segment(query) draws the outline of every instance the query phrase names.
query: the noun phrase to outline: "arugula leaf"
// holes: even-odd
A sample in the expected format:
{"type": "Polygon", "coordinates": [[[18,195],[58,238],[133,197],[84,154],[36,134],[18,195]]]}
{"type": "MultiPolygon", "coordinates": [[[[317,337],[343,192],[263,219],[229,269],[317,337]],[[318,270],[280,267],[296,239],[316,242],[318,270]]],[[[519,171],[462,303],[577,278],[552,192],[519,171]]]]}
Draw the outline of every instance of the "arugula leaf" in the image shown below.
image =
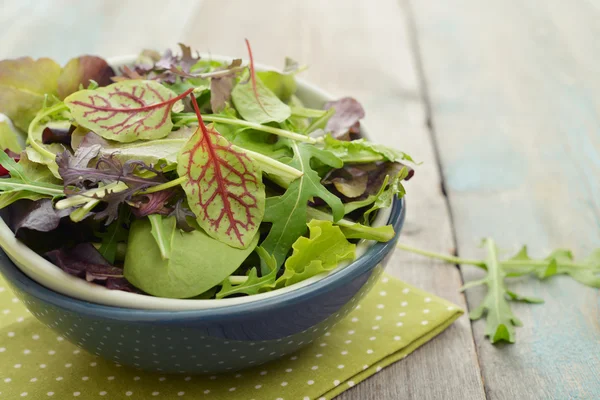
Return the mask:
{"type": "Polygon", "coordinates": [[[247,72],[242,75],[241,81],[236,84],[231,94],[232,101],[236,109],[243,118],[247,121],[263,124],[270,122],[281,122],[289,118],[291,114],[291,110],[289,106],[284,103],[264,84],[260,78],[256,78],[256,93],[251,82],[244,83],[245,80],[251,80],[251,75],[247,72]]]}
{"type": "Polygon", "coordinates": [[[507,300],[517,301],[529,303],[543,303],[542,299],[520,295],[508,290],[504,281],[505,277],[517,277],[532,274],[541,280],[559,274],[566,274],[584,285],[596,288],[600,288],[600,249],[596,249],[590,256],[582,261],[574,261],[572,253],[564,249],[558,249],[549,256],[541,260],[532,259],[528,254],[525,246],[513,257],[503,261],[498,260],[496,246],[493,240],[488,238],[483,242],[489,255],[485,260],[469,259],[436,253],[411,247],[404,244],[396,245],[400,249],[457,265],[459,264],[476,266],[487,271],[486,277],[480,280],[467,282],[462,290],[481,285],[487,285],[488,291],[482,303],[471,312],[471,319],[477,319],[487,316],[486,334],[492,343],[504,340],[514,344],[515,338],[514,326],[520,326],[520,322],[512,312],[507,300]]]}
{"type": "Polygon", "coordinates": [[[97,232],[94,234],[101,239],[101,244],[97,251],[110,263],[114,264],[118,251],[118,244],[127,240],[128,234],[130,214],[129,208],[123,207],[119,213],[118,219],[114,221],[107,227],[105,232],[97,232]]]}
{"type": "Polygon", "coordinates": [[[7,115],[19,129],[26,131],[37,113],[43,106],[46,94],[52,95],[57,93],[57,81],[61,71],[60,65],[48,58],[42,58],[35,60],[29,57],[24,57],[16,59],[0,61],[0,113],[7,115]]]}
{"type": "Polygon", "coordinates": [[[69,95],[64,101],[77,123],[93,131],[104,138],[124,142],[130,142],[142,139],[146,140],[163,138],[170,133],[173,125],[170,116],[171,110],[175,103],[191,93],[191,89],[179,95],[162,85],[153,81],[122,81],[103,88],[92,90],[82,90],[69,95]]]}
{"type": "Polygon", "coordinates": [[[312,220],[307,224],[310,232],[310,237],[299,237],[293,244],[293,253],[286,261],[283,275],[278,278],[276,282],[276,288],[288,286],[299,282],[321,273],[329,271],[337,267],[341,261],[348,260],[353,260],[355,257],[355,245],[347,241],[340,228],[328,221],[318,220],[312,220]]]}
{"type": "Polygon", "coordinates": [[[542,260],[535,260],[529,257],[525,245],[517,254],[508,260],[502,262],[502,265],[507,272],[508,276],[518,276],[533,273],[540,279],[545,279],[549,277],[561,274],[568,275],[577,281],[587,286],[600,288],[600,249],[596,249],[589,257],[580,262],[575,262],[572,252],[566,249],[558,249],[552,252],[549,256],[542,260]]]}
{"type": "Polygon", "coordinates": [[[127,251],[124,267],[125,278],[138,288],[154,296],[173,298],[190,298],[205,292],[220,283],[238,269],[241,264],[256,247],[259,236],[257,232],[245,249],[234,248],[223,242],[209,236],[201,230],[197,229],[187,233],[175,229],[174,216],[163,220],[163,225],[169,229],[170,245],[169,259],[163,259],[161,253],[151,232],[152,228],[150,221],[146,218],[133,221],[130,230],[127,251]]]}
{"type": "Polygon", "coordinates": [[[192,95],[192,102],[200,124],[195,133],[179,153],[177,171],[180,177],[188,178],[182,184],[187,196],[190,209],[196,214],[198,224],[211,236],[235,247],[246,248],[257,232],[264,213],[265,193],[260,169],[245,151],[232,145],[212,127],[205,126],[195,98],[192,95]]]}
{"type": "Polygon", "coordinates": [[[233,286],[229,277],[224,280],[220,291],[216,294],[216,298],[218,299],[238,294],[253,295],[273,289],[278,270],[275,258],[269,254],[261,247],[257,247],[256,251],[259,255],[262,261],[272,270],[266,275],[258,277],[258,273],[256,268],[251,268],[244,282],[233,286]]]}
{"type": "MultiPolygon", "coordinates": [[[[349,141],[338,140],[327,134],[324,138],[324,148],[332,152],[346,163],[369,163],[377,161],[384,161],[399,162],[403,161],[414,162],[414,160],[407,154],[380,144],[369,142],[364,139],[360,139],[349,141]]],[[[412,177],[412,172],[409,177],[412,177]]]]}
{"type": "MultiPolygon", "coordinates": [[[[319,175],[311,167],[311,160],[316,159],[330,166],[338,167],[342,165],[341,161],[330,153],[319,149],[314,146],[301,144],[291,141],[286,142],[292,149],[295,155],[289,164],[303,172],[302,176],[292,182],[283,195],[268,198],[266,202],[264,222],[272,222],[272,227],[268,235],[261,245],[268,252],[274,255],[279,266],[283,263],[293,243],[306,232],[306,214],[309,201],[315,197],[324,200],[332,210],[334,220],[336,221],[342,218],[344,214],[344,209],[341,200],[330,192],[321,184],[319,175]]],[[[263,264],[263,275],[268,272],[263,264]]]]}
{"type": "Polygon", "coordinates": [[[482,302],[478,307],[471,311],[469,315],[472,320],[476,320],[481,318],[486,314],[486,324],[485,335],[489,337],[490,341],[494,343],[501,341],[506,341],[511,343],[515,343],[515,326],[522,326],[522,322],[514,315],[507,300],[508,295],[506,286],[504,281],[506,274],[500,264],[498,257],[498,252],[494,241],[488,238],[484,240],[484,245],[487,250],[487,257],[485,261],[485,265],[487,269],[487,274],[485,278],[479,281],[470,282],[469,287],[480,285],[487,285],[488,291],[482,302]]]}
{"type": "MultiPolygon", "coordinates": [[[[389,180],[389,184],[386,188],[385,182],[379,191],[376,195],[375,199],[371,207],[364,212],[364,221],[368,221],[370,214],[379,209],[390,207],[394,197],[402,198],[405,194],[405,189],[401,182],[408,176],[408,172],[406,168],[403,168],[398,174],[389,180]]],[[[383,182],[388,179],[387,175],[383,182]]]]}
{"type": "MultiPolygon", "coordinates": [[[[356,239],[375,240],[381,242],[386,242],[392,239],[395,233],[392,225],[388,225],[379,227],[373,227],[345,219],[341,219],[334,223],[339,226],[347,239],[356,239]]],[[[333,221],[332,215],[328,213],[312,207],[308,207],[306,215],[308,221],[315,219],[327,221],[333,221]]]]}
{"type": "Polygon", "coordinates": [[[27,198],[32,200],[36,200],[43,197],[53,197],[64,196],[63,187],[54,183],[55,181],[47,169],[43,166],[34,164],[29,161],[25,154],[18,163],[15,161],[3,151],[0,151],[0,163],[10,174],[10,178],[0,179],[0,208],[7,206],[17,200],[27,198]]]}
{"type": "Polygon", "coordinates": [[[176,231],[176,218],[163,218],[163,216],[158,214],[153,214],[148,216],[148,218],[151,224],[151,233],[156,242],[163,260],[170,259],[172,238],[176,231]]]}

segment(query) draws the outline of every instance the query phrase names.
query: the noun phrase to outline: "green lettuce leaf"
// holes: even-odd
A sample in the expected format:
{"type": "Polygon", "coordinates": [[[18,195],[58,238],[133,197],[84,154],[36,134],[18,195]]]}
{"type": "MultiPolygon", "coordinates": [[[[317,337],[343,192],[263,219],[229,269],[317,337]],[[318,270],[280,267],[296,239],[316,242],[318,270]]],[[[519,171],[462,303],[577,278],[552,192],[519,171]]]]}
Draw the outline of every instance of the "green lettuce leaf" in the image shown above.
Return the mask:
{"type": "Polygon", "coordinates": [[[372,205],[364,214],[364,221],[368,221],[370,214],[380,209],[390,207],[392,204],[394,197],[402,198],[405,194],[405,189],[401,182],[409,175],[407,169],[403,168],[397,175],[389,179],[389,185],[385,185],[388,177],[385,178],[384,183],[379,191],[376,195],[372,205]]]}
{"type": "Polygon", "coordinates": [[[354,259],[356,246],[348,241],[340,229],[329,221],[317,220],[312,220],[307,224],[310,232],[309,238],[299,237],[293,245],[293,253],[286,261],[283,275],[277,279],[276,284],[277,288],[289,286],[324,272],[330,271],[337,267],[341,261],[354,259]]]}
{"type": "Polygon", "coordinates": [[[271,90],[280,100],[287,103],[295,93],[297,89],[297,85],[293,74],[283,74],[276,71],[262,71],[257,73],[257,75],[267,88],[271,90]]]}
{"type": "Polygon", "coordinates": [[[27,131],[30,123],[38,112],[43,106],[46,94],[51,95],[57,95],[57,81],[61,71],[60,65],[48,58],[42,58],[35,60],[29,57],[23,57],[17,59],[0,61],[0,112],[8,116],[19,130],[27,131]]]}
{"type": "Polygon", "coordinates": [[[6,116],[0,114],[0,152],[7,149],[15,153],[21,153],[23,150],[25,142],[24,136],[16,131],[11,122],[6,116]]]}
{"type": "Polygon", "coordinates": [[[378,161],[387,161],[398,162],[402,161],[415,162],[408,154],[380,144],[373,143],[363,139],[348,141],[344,141],[335,139],[330,135],[324,136],[324,148],[332,152],[346,163],[368,163],[378,161]]]}
{"type": "Polygon", "coordinates": [[[290,107],[284,103],[264,84],[260,78],[256,78],[256,88],[257,94],[254,93],[253,86],[250,81],[249,73],[245,73],[242,77],[240,82],[236,84],[231,94],[232,101],[240,115],[247,121],[263,124],[271,122],[281,122],[290,117],[291,113],[290,107]],[[260,98],[260,102],[256,99],[260,98]]]}

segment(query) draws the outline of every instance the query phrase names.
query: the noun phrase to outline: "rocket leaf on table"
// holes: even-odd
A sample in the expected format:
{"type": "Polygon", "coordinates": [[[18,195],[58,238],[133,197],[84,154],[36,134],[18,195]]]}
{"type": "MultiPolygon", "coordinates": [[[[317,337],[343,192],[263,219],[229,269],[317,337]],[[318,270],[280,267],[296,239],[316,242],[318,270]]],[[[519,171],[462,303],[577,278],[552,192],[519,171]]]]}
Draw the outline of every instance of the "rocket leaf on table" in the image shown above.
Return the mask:
{"type": "Polygon", "coordinates": [[[173,91],[154,81],[140,81],[132,80],[115,83],[109,86],[92,90],[82,90],[72,94],[65,99],[65,103],[69,108],[73,117],[79,125],[86,127],[104,138],[124,142],[130,142],[142,139],[147,140],[163,138],[170,133],[173,125],[171,119],[171,110],[175,103],[189,94],[192,88],[178,96],[173,91]]]}
{"type": "MultiPolygon", "coordinates": [[[[331,209],[335,222],[344,216],[344,208],[340,199],[326,189],[321,183],[321,178],[311,167],[311,160],[316,159],[327,165],[339,168],[343,163],[335,156],[312,145],[301,144],[286,139],[287,144],[292,148],[294,155],[290,165],[303,172],[303,175],[291,183],[283,195],[268,198],[266,202],[264,222],[272,222],[272,227],[268,235],[261,245],[268,252],[276,257],[278,267],[282,265],[293,243],[307,231],[306,216],[308,204],[315,197],[323,200],[331,209]]],[[[263,274],[267,272],[263,264],[263,274]]]]}
{"type": "Polygon", "coordinates": [[[151,232],[152,228],[150,221],[146,218],[134,221],[131,226],[124,266],[125,278],[138,288],[154,296],[173,298],[190,298],[205,292],[220,283],[237,270],[242,263],[255,248],[257,244],[259,236],[257,232],[244,249],[235,248],[219,240],[208,236],[204,231],[197,229],[186,233],[177,229],[174,216],[162,219],[166,239],[170,238],[169,245],[170,251],[168,259],[163,259],[161,253],[151,232]]]}
{"type": "Polygon", "coordinates": [[[521,322],[512,312],[508,300],[529,303],[543,303],[542,299],[520,295],[508,289],[504,278],[517,277],[531,274],[541,280],[560,274],[568,275],[577,281],[589,287],[600,288],[600,248],[593,251],[590,256],[582,261],[575,261],[571,251],[563,249],[557,249],[544,259],[537,260],[530,257],[525,246],[514,256],[502,261],[498,259],[497,250],[494,240],[487,237],[484,241],[484,246],[487,251],[487,258],[483,260],[470,259],[437,253],[415,248],[404,244],[398,244],[397,248],[457,265],[472,265],[486,270],[486,275],[483,279],[466,282],[462,290],[481,285],[486,285],[488,290],[480,305],[471,312],[470,317],[475,320],[483,317],[487,318],[485,334],[492,343],[503,341],[515,343],[515,326],[521,326],[521,322]]]}
{"type": "Polygon", "coordinates": [[[506,273],[501,266],[498,257],[498,251],[493,240],[489,239],[484,239],[484,245],[487,250],[487,257],[485,260],[485,265],[487,269],[487,273],[486,277],[478,281],[472,281],[466,284],[464,289],[480,285],[486,285],[488,290],[483,300],[479,306],[471,311],[469,315],[472,320],[476,320],[481,318],[486,314],[486,324],[485,335],[489,337],[491,342],[506,341],[511,343],[515,343],[515,326],[522,326],[522,322],[513,314],[507,299],[509,297],[505,282],[506,273]]]}
{"type": "Polygon", "coordinates": [[[308,238],[304,237],[299,237],[293,244],[293,253],[286,261],[283,275],[278,278],[276,282],[276,288],[288,286],[299,282],[321,273],[329,271],[339,266],[341,261],[354,259],[356,246],[348,241],[340,229],[329,221],[317,220],[312,220],[307,224],[310,234],[308,238]]]}
{"type": "Polygon", "coordinates": [[[196,131],[179,153],[177,171],[180,177],[188,178],[182,185],[186,193],[190,209],[196,214],[198,223],[207,234],[232,246],[245,249],[256,234],[263,217],[265,204],[265,193],[260,170],[254,161],[241,149],[231,144],[211,126],[207,127],[203,121],[195,97],[192,96],[192,102],[198,118],[199,126],[196,131]]]}

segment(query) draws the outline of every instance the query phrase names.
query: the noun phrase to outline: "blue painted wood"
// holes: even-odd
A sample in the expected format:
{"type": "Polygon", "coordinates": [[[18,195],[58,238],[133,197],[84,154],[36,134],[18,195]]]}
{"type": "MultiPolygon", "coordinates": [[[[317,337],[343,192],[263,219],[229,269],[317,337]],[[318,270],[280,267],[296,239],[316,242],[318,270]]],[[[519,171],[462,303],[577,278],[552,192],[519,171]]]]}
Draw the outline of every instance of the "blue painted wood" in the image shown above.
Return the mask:
{"type": "MultiPolygon", "coordinates": [[[[454,221],[460,255],[475,256],[480,237],[493,236],[508,254],[527,242],[533,255],[544,256],[555,247],[569,247],[581,258],[600,245],[600,81],[597,74],[600,63],[599,26],[600,2],[585,2],[517,0],[455,0],[451,1],[415,0],[411,2],[430,97],[433,123],[454,221]]],[[[568,398],[600,398],[600,357],[599,292],[559,276],[543,284],[526,279],[512,285],[516,292],[543,297],[547,304],[536,306],[515,304],[514,309],[526,326],[517,330],[517,345],[493,347],[483,338],[484,324],[481,320],[473,325],[487,394],[491,399],[568,398]]],[[[482,292],[469,291],[468,300],[471,309],[482,299],[482,292]]],[[[465,266],[462,274],[468,281],[481,275],[465,266]]]]}

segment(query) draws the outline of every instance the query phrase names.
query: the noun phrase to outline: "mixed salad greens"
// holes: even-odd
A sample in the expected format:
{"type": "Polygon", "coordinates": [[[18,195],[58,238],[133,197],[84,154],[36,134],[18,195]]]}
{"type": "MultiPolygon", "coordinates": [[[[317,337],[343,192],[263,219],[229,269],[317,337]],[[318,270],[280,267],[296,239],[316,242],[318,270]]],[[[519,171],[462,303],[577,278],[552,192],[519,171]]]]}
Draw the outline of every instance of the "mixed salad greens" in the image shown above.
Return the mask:
{"type": "Polygon", "coordinates": [[[5,219],[20,240],[70,274],[113,289],[137,292],[161,297],[210,299],[261,293],[284,287],[336,268],[340,262],[354,260],[357,241],[364,239],[386,242],[395,236],[392,226],[370,226],[376,214],[405,193],[402,182],[414,175],[409,155],[371,142],[360,137],[360,123],[365,111],[353,97],[328,102],[318,109],[307,108],[296,95],[295,75],[306,68],[287,58],[283,71],[255,71],[251,45],[246,41],[249,63],[236,59],[226,63],[200,57],[180,43],[181,54],[143,51],[134,65],[113,69],[105,60],[94,56],[75,57],[62,68],[53,60],[24,58],[0,61],[0,114],[0,162],[0,208],[6,208],[5,219]]]}

